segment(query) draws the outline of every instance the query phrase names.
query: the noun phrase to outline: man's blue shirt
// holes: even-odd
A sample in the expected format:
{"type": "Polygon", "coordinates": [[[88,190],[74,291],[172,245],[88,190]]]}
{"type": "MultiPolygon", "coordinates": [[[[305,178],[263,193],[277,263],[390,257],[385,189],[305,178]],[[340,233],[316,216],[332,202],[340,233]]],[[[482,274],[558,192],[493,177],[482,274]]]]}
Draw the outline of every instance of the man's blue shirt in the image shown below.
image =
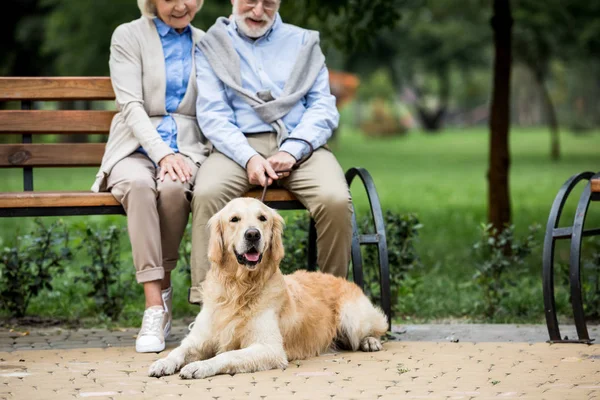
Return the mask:
{"type": "MultiPolygon", "coordinates": [[[[204,134],[218,150],[244,167],[252,156],[258,153],[250,147],[244,134],[271,132],[275,131],[272,126],[260,119],[259,115],[232,89],[225,86],[215,74],[201,50],[197,46],[195,51],[197,82],[199,95],[197,99],[197,119],[204,134]]],[[[240,59],[242,86],[254,93],[266,90],[270,90],[274,98],[280,97],[302,46],[308,36],[306,30],[283,23],[278,13],[273,26],[264,36],[256,40],[248,38],[238,30],[233,20],[227,29],[240,59]]],[[[310,91],[282,119],[291,137],[298,137],[313,142],[315,137],[321,138],[324,144],[337,126],[339,121],[335,98],[330,92],[328,70],[324,66],[310,91]]],[[[299,159],[308,152],[308,146],[302,142],[289,140],[282,145],[281,149],[299,159]]]]}

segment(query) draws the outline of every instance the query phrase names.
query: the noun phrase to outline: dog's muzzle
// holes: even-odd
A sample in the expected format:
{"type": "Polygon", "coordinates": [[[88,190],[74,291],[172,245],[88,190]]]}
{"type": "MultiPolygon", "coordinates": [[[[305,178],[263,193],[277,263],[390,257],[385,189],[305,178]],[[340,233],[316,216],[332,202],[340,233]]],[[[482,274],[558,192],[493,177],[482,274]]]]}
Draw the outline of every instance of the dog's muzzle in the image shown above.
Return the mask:
{"type": "Polygon", "coordinates": [[[239,253],[235,250],[234,250],[238,263],[244,265],[248,267],[253,267],[260,263],[262,259],[262,255],[257,248],[260,242],[261,238],[261,234],[259,230],[254,228],[249,228],[244,234],[246,249],[243,253],[239,253]]]}

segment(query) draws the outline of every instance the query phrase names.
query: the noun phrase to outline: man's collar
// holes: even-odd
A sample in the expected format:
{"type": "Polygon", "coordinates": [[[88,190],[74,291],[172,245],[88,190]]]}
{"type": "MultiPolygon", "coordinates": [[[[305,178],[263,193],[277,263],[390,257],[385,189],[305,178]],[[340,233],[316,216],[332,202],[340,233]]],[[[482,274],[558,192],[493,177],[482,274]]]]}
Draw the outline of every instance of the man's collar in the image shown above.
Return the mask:
{"type": "Polygon", "coordinates": [[[239,31],[238,27],[234,17],[233,19],[232,17],[230,26],[233,31],[243,38],[252,41],[256,41],[265,39],[270,40],[271,35],[277,30],[278,30],[283,23],[278,11],[275,16],[275,20],[273,24],[267,32],[262,36],[258,38],[251,38],[246,35],[240,30],[239,31]]]}
{"type": "Polygon", "coordinates": [[[275,17],[275,21],[273,25],[270,29],[263,37],[265,37],[268,39],[273,32],[280,28],[280,27],[283,23],[281,18],[279,12],[277,12],[275,17]]]}
{"type": "MultiPolygon", "coordinates": [[[[173,33],[179,34],[179,33],[175,31],[172,27],[168,25],[163,21],[159,18],[157,17],[153,19],[153,20],[156,26],[158,32],[161,37],[165,37],[170,31],[173,31],[173,33]]],[[[186,33],[190,31],[190,26],[188,25],[184,30],[182,33],[186,33]]]]}

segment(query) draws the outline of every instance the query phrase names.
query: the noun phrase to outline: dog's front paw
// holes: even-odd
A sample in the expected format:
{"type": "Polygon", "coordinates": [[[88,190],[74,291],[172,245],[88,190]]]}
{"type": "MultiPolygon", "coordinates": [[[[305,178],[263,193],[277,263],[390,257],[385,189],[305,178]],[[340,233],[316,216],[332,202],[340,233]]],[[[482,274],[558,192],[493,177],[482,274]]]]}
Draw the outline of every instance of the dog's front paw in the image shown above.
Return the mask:
{"type": "Polygon", "coordinates": [[[183,379],[201,379],[215,375],[215,371],[210,366],[209,362],[203,361],[197,361],[187,365],[181,369],[179,376],[183,379]]]}
{"type": "Polygon", "coordinates": [[[366,337],[361,341],[360,346],[361,350],[365,352],[374,352],[382,350],[382,346],[381,342],[377,339],[373,337],[366,337]]]}
{"type": "Polygon", "coordinates": [[[169,375],[173,375],[177,371],[178,367],[177,362],[167,357],[162,359],[158,360],[151,365],[147,374],[151,377],[160,377],[169,375]]]}

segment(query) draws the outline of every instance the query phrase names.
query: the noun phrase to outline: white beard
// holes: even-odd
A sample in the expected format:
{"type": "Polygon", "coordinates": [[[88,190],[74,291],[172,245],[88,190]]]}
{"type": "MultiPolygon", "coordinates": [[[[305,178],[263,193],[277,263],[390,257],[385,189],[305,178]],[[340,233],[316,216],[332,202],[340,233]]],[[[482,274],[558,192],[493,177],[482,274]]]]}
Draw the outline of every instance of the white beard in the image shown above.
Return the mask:
{"type": "Polygon", "coordinates": [[[256,39],[261,37],[266,34],[269,29],[273,26],[275,19],[271,19],[265,14],[263,14],[262,22],[263,21],[267,22],[264,26],[256,28],[252,28],[246,23],[245,19],[251,16],[251,11],[244,14],[238,14],[234,9],[233,15],[238,28],[243,33],[247,36],[251,38],[256,39]]]}

